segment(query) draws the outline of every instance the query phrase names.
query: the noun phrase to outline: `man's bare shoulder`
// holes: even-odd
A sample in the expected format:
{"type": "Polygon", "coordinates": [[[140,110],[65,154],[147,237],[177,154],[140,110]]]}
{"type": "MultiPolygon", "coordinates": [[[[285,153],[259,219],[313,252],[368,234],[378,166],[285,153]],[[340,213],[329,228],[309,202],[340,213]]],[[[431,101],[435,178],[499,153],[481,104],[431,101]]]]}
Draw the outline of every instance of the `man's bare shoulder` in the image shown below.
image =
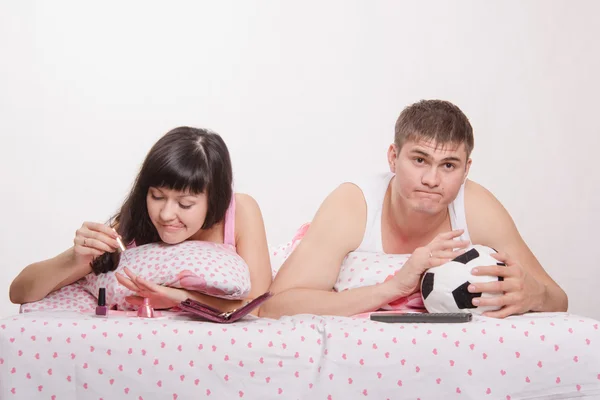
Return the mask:
{"type": "Polygon", "coordinates": [[[308,230],[296,249],[289,256],[280,269],[271,286],[271,292],[276,293],[298,287],[330,291],[333,288],[338,277],[342,261],[347,254],[357,248],[361,243],[366,221],[366,203],[360,189],[355,184],[343,183],[333,190],[323,201],[311,222],[308,230]]]}
{"type": "Polygon", "coordinates": [[[332,201],[346,204],[351,207],[354,206],[361,208],[365,206],[365,199],[362,191],[356,184],[349,182],[344,182],[332,191],[329,197],[333,200],[332,201]]]}
{"type": "Polygon", "coordinates": [[[472,180],[467,179],[465,183],[465,199],[473,200],[478,201],[493,198],[495,199],[494,195],[490,191],[480,184],[472,180]]]}
{"type": "Polygon", "coordinates": [[[330,193],[321,205],[314,218],[311,225],[311,229],[316,236],[325,241],[329,240],[322,236],[334,237],[342,240],[345,244],[339,243],[343,247],[356,245],[356,248],[360,243],[355,241],[362,239],[367,214],[366,203],[361,189],[357,186],[351,183],[342,183],[330,193]]]}
{"type": "Polygon", "coordinates": [[[468,228],[472,239],[477,242],[483,244],[487,241],[496,241],[495,237],[514,233],[514,223],[508,212],[494,194],[483,186],[471,180],[467,180],[465,184],[465,210],[468,228]],[[494,225],[494,229],[489,229],[490,225],[494,225]]]}
{"type": "Polygon", "coordinates": [[[482,212],[505,211],[504,207],[492,192],[477,182],[468,179],[465,184],[465,206],[468,212],[472,210],[482,212]]]}

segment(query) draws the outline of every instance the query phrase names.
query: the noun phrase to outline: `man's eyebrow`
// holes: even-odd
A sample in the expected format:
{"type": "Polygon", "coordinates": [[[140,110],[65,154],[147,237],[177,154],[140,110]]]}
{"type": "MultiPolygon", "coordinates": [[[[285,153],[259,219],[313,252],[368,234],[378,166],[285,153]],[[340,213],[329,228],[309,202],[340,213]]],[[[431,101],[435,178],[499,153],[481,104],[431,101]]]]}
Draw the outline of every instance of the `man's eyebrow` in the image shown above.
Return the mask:
{"type": "Polygon", "coordinates": [[[421,155],[425,158],[431,158],[431,155],[422,150],[417,149],[413,149],[412,148],[411,153],[415,153],[421,155]]]}
{"type": "MultiPolygon", "coordinates": [[[[419,149],[415,149],[411,150],[411,153],[415,153],[420,155],[424,158],[430,159],[431,155],[424,151],[419,149]]],[[[441,160],[441,162],[450,162],[448,161],[462,162],[462,161],[459,157],[453,156],[449,156],[441,160]]]]}
{"type": "Polygon", "coordinates": [[[443,162],[454,161],[458,162],[462,162],[462,160],[458,157],[454,156],[450,156],[440,160],[443,162]]]}

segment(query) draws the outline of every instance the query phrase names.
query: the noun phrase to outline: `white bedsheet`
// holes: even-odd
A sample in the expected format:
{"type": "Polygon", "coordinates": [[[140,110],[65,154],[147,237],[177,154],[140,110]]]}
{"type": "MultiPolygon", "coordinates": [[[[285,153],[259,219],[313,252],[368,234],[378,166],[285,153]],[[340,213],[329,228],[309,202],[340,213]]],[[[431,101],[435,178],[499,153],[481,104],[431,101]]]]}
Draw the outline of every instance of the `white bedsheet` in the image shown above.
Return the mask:
{"type": "Polygon", "coordinates": [[[0,320],[0,399],[7,399],[225,399],[346,399],[363,398],[392,399],[479,399],[600,398],[600,333],[598,321],[564,313],[531,314],[499,320],[479,317],[467,324],[386,324],[358,318],[320,317],[305,315],[284,318],[278,321],[250,317],[228,326],[190,320],[187,316],[169,314],[168,318],[149,320],[127,317],[103,319],[73,311],[37,311],[0,320]]]}

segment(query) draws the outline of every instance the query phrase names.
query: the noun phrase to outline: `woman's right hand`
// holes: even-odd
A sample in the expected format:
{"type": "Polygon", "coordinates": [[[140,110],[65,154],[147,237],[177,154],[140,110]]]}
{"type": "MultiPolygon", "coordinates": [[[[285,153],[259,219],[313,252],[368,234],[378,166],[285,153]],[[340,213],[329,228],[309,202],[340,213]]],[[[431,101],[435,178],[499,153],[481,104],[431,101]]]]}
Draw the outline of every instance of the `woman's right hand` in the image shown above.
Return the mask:
{"type": "Polygon", "coordinates": [[[115,230],[101,223],[89,222],[84,222],[80,228],[76,232],[74,240],[74,250],[75,262],[79,265],[88,265],[97,257],[107,252],[113,253],[119,246],[117,240],[119,236],[115,230]]]}
{"type": "Polygon", "coordinates": [[[404,297],[410,295],[418,290],[423,273],[429,269],[446,263],[465,252],[470,243],[469,241],[459,241],[454,239],[460,236],[465,230],[457,230],[438,234],[430,243],[425,246],[415,249],[411,256],[398,272],[388,281],[395,289],[399,295],[398,297],[404,297]]]}

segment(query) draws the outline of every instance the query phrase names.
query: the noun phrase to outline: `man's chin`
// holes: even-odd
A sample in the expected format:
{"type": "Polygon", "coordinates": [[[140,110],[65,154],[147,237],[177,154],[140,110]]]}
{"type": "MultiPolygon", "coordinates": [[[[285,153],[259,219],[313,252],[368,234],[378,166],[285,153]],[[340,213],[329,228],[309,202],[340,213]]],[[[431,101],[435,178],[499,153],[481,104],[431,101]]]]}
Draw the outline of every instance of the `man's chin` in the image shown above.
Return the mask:
{"type": "Polygon", "coordinates": [[[414,211],[420,213],[428,215],[433,215],[438,214],[443,211],[445,207],[438,203],[434,204],[429,202],[428,203],[418,202],[413,208],[414,211]]]}

